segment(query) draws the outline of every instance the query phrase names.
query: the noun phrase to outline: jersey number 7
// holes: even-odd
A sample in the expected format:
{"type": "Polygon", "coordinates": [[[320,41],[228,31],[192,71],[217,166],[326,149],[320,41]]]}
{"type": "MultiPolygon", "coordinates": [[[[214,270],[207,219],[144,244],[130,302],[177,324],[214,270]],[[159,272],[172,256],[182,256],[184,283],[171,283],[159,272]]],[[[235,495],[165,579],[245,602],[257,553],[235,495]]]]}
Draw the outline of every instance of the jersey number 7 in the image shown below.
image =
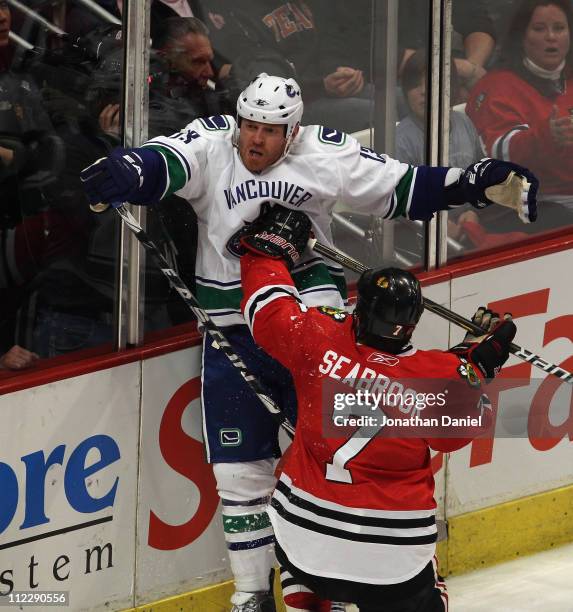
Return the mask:
{"type": "Polygon", "coordinates": [[[334,454],[331,461],[326,463],[326,480],[336,482],[351,484],[353,483],[351,471],[346,466],[349,462],[356,458],[376,436],[384,425],[380,425],[377,430],[371,426],[359,428],[334,454]]]}

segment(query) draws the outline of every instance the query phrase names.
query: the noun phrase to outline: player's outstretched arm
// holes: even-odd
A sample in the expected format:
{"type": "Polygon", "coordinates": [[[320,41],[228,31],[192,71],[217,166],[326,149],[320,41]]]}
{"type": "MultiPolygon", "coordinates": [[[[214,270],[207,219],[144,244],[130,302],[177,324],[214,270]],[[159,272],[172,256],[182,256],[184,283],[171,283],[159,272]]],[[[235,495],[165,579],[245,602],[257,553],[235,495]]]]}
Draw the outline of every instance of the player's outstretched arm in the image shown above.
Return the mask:
{"type": "Polygon", "coordinates": [[[513,163],[489,158],[484,158],[465,169],[441,167],[420,166],[416,168],[416,176],[412,191],[411,204],[408,215],[412,219],[430,219],[433,213],[468,203],[479,209],[495,203],[514,209],[522,221],[526,223],[535,221],[537,217],[537,193],[540,181],[528,169],[513,163]]]}
{"type": "Polygon", "coordinates": [[[241,305],[245,318],[257,343],[286,366],[290,367],[300,353],[301,337],[304,332],[304,324],[307,310],[302,303],[288,270],[298,261],[308,242],[311,224],[304,213],[289,210],[276,204],[272,209],[252,223],[241,236],[240,243],[242,252],[241,263],[241,276],[243,291],[243,300],[241,305]]]}
{"type": "Polygon", "coordinates": [[[452,435],[452,430],[447,430],[445,437],[429,438],[428,442],[431,448],[438,451],[449,452],[462,448],[491,427],[494,415],[491,403],[484,391],[482,381],[489,382],[498,375],[509,356],[509,348],[516,332],[516,327],[509,314],[504,315],[503,321],[498,315],[483,307],[479,307],[471,321],[487,332],[482,336],[476,337],[468,333],[464,338],[463,342],[451,348],[448,352],[456,355],[459,360],[453,367],[451,384],[448,389],[448,399],[443,409],[446,415],[452,418],[475,419],[464,427],[453,430],[456,435],[452,435]]]}
{"type": "Polygon", "coordinates": [[[92,209],[99,204],[119,205],[127,201],[134,204],[145,205],[159,201],[166,192],[168,184],[168,175],[165,161],[159,152],[150,148],[139,148],[125,149],[117,146],[107,158],[101,158],[83,170],[80,175],[82,183],[92,209]]]}

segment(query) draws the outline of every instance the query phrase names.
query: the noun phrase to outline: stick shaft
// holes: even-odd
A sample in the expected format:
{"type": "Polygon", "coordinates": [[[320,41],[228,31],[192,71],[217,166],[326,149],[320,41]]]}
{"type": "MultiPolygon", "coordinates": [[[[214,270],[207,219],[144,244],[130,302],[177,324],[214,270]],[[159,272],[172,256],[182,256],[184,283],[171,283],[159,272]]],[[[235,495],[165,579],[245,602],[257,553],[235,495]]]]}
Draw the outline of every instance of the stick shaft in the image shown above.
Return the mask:
{"type": "Polygon", "coordinates": [[[237,368],[243,378],[274,419],[284,428],[291,438],[294,436],[294,428],[287,419],[282,410],[266,393],[256,378],[249,371],[239,355],[235,352],[222,331],[199,303],[180,277],[163,256],[159,250],[126,207],[123,204],[115,209],[125,224],[133,233],[137,239],[151,256],[171,285],[177,292],[196,317],[198,321],[215,341],[234,367],[237,368]]]}
{"type": "MultiPolygon", "coordinates": [[[[531,351],[512,342],[509,349],[516,357],[537,367],[549,374],[553,375],[573,385],[573,374],[557,365],[550,363],[531,351]]],[[[483,335],[488,333],[473,322],[428,298],[423,297],[424,308],[468,331],[475,335],[483,335]]],[[[364,264],[336,249],[311,240],[309,246],[317,252],[357,273],[362,273],[368,269],[364,264]]]]}

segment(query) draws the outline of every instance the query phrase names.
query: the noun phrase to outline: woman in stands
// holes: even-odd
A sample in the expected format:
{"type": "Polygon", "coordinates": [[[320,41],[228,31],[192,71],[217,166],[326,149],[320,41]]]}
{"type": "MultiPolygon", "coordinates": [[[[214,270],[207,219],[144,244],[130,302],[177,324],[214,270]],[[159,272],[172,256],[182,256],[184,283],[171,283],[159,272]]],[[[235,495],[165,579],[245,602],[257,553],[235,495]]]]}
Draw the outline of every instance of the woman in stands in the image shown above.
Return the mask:
{"type": "Polygon", "coordinates": [[[540,179],[541,203],[538,230],[558,227],[573,223],[573,52],[570,39],[573,22],[573,5],[570,0],[524,0],[516,11],[502,51],[502,65],[489,73],[473,88],[465,110],[474,123],[486,147],[486,155],[529,166],[540,179]]]}

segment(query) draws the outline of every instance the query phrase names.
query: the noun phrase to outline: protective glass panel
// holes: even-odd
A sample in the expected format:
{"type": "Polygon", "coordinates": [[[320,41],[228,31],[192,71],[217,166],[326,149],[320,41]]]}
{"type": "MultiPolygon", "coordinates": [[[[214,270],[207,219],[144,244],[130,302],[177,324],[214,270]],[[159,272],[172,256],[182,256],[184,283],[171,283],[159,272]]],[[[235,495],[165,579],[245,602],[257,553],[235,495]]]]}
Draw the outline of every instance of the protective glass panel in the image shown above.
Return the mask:
{"type": "MultiPolygon", "coordinates": [[[[359,66],[363,72],[365,85],[360,97],[367,95],[367,103],[358,114],[362,122],[353,133],[363,147],[367,164],[378,157],[369,153],[368,148],[414,166],[426,163],[426,142],[427,108],[426,85],[428,61],[429,3],[404,0],[394,3],[360,0],[352,3],[341,1],[336,3],[324,2],[323,18],[338,35],[338,39],[328,48],[332,66],[359,66]]],[[[369,209],[359,211],[350,199],[339,202],[335,208],[334,229],[338,247],[369,266],[392,265],[408,268],[423,267],[424,239],[424,224],[420,221],[410,221],[404,217],[404,198],[408,191],[397,188],[398,202],[388,216],[388,205],[379,201],[369,209]]],[[[342,106],[352,104],[352,97],[342,97],[338,102],[342,106]]],[[[349,279],[357,278],[355,273],[346,272],[349,279]]],[[[380,192],[384,187],[379,183],[380,192]]]]}
{"type": "Polygon", "coordinates": [[[469,3],[462,0],[453,0],[454,37],[453,46],[459,87],[451,115],[450,148],[450,165],[464,165],[482,148],[483,154],[527,167],[540,179],[538,222],[523,224],[514,210],[494,205],[480,212],[467,206],[449,214],[449,235],[457,247],[448,249],[450,259],[538,239],[551,233],[569,228],[573,222],[573,85],[571,78],[572,56],[570,33],[572,22],[571,2],[558,2],[549,6],[544,3],[496,2],[486,0],[469,3]]]}
{"type": "MultiPolygon", "coordinates": [[[[187,4],[152,4],[149,136],[172,134],[192,152],[186,162],[172,157],[171,179],[186,172],[181,166],[190,163],[192,177],[186,188],[148,209],[147,224],[148,230],[204,304],[223,313],[220,323],[236,321],[239,272],[229,272],[235,265],[225,247],[225,239],[256,216],[264,199],[280,203],[300,203],[304,211],[306,200],[322,228],[322,238],[368,264],[397,263],[406,266],[420,266],[423,249],[423,226],[400,218],[383,222],[397,202],[371,195],[380,191],[380,176],[386,161],[371,149],[395,157],[396,123],[410,112],[397,80],[406,55],[427,44],[428,6],[420,6],[387,17],[386,2],[329,0],[232,2],[209,0],[187,4]],[[325,152],[309,157],[297,176],[284,159],[242,178],[245,167],[235,159],[236,175],[229,171],[233,159],[232,132],[238,95],[260,72],[297,79],[304,101],[303,127],[288,154],[294,157],[304,146],[325,152]],[[225,153],[215,158],[201,143],[217,134],[227,142],[225,153]],[[359,159],[332,155],[351,141],[346,133],[356,138],[362,148],[359,159]],[[210,119],[193,127],[187,125],[196,118],[229,115],[229,120],[210,119]],[[411,26],[415,16],[417,30],[399,24],[411,26]],[[200,247],[196,255],[197,234],[200,247]]],[[[145,332],[187,321],[185,306],[179,304],[178,295],[155,293],[172,303],[153,323],[146,317],[145,332]]],[[[416,154],[424,155],[424,114],[415,124],[416,154]]],[[[330,277],[322,283],[331,286],[341,281],[342,269],[329,261],[330,277]]],[[[148,266],[146,297],[153,300],[151,278],[154,273],[148,266]]],[[[265,99],[255,100],[264,116],[265,99]]],[[[353,280],[357,275],[346,271],[346,279],[353,280]]]]}
{"type": "Polygon", "coordinates": [[[0,250],[0,352],[3,367],[16,371],[33,362],[33,353],[44,359],[67,355],[93,354],[111,349],[113,336],[117,221],[111,213],[96,216],[90,210],[78,176],[82,169],[107,154],[120,141],[122,77],[120,57],[123,53],[120,15],[115,3],[14,1],[0,3],[0,250]],[[15,345],[32,353],[20,352],[15,345]]]}

